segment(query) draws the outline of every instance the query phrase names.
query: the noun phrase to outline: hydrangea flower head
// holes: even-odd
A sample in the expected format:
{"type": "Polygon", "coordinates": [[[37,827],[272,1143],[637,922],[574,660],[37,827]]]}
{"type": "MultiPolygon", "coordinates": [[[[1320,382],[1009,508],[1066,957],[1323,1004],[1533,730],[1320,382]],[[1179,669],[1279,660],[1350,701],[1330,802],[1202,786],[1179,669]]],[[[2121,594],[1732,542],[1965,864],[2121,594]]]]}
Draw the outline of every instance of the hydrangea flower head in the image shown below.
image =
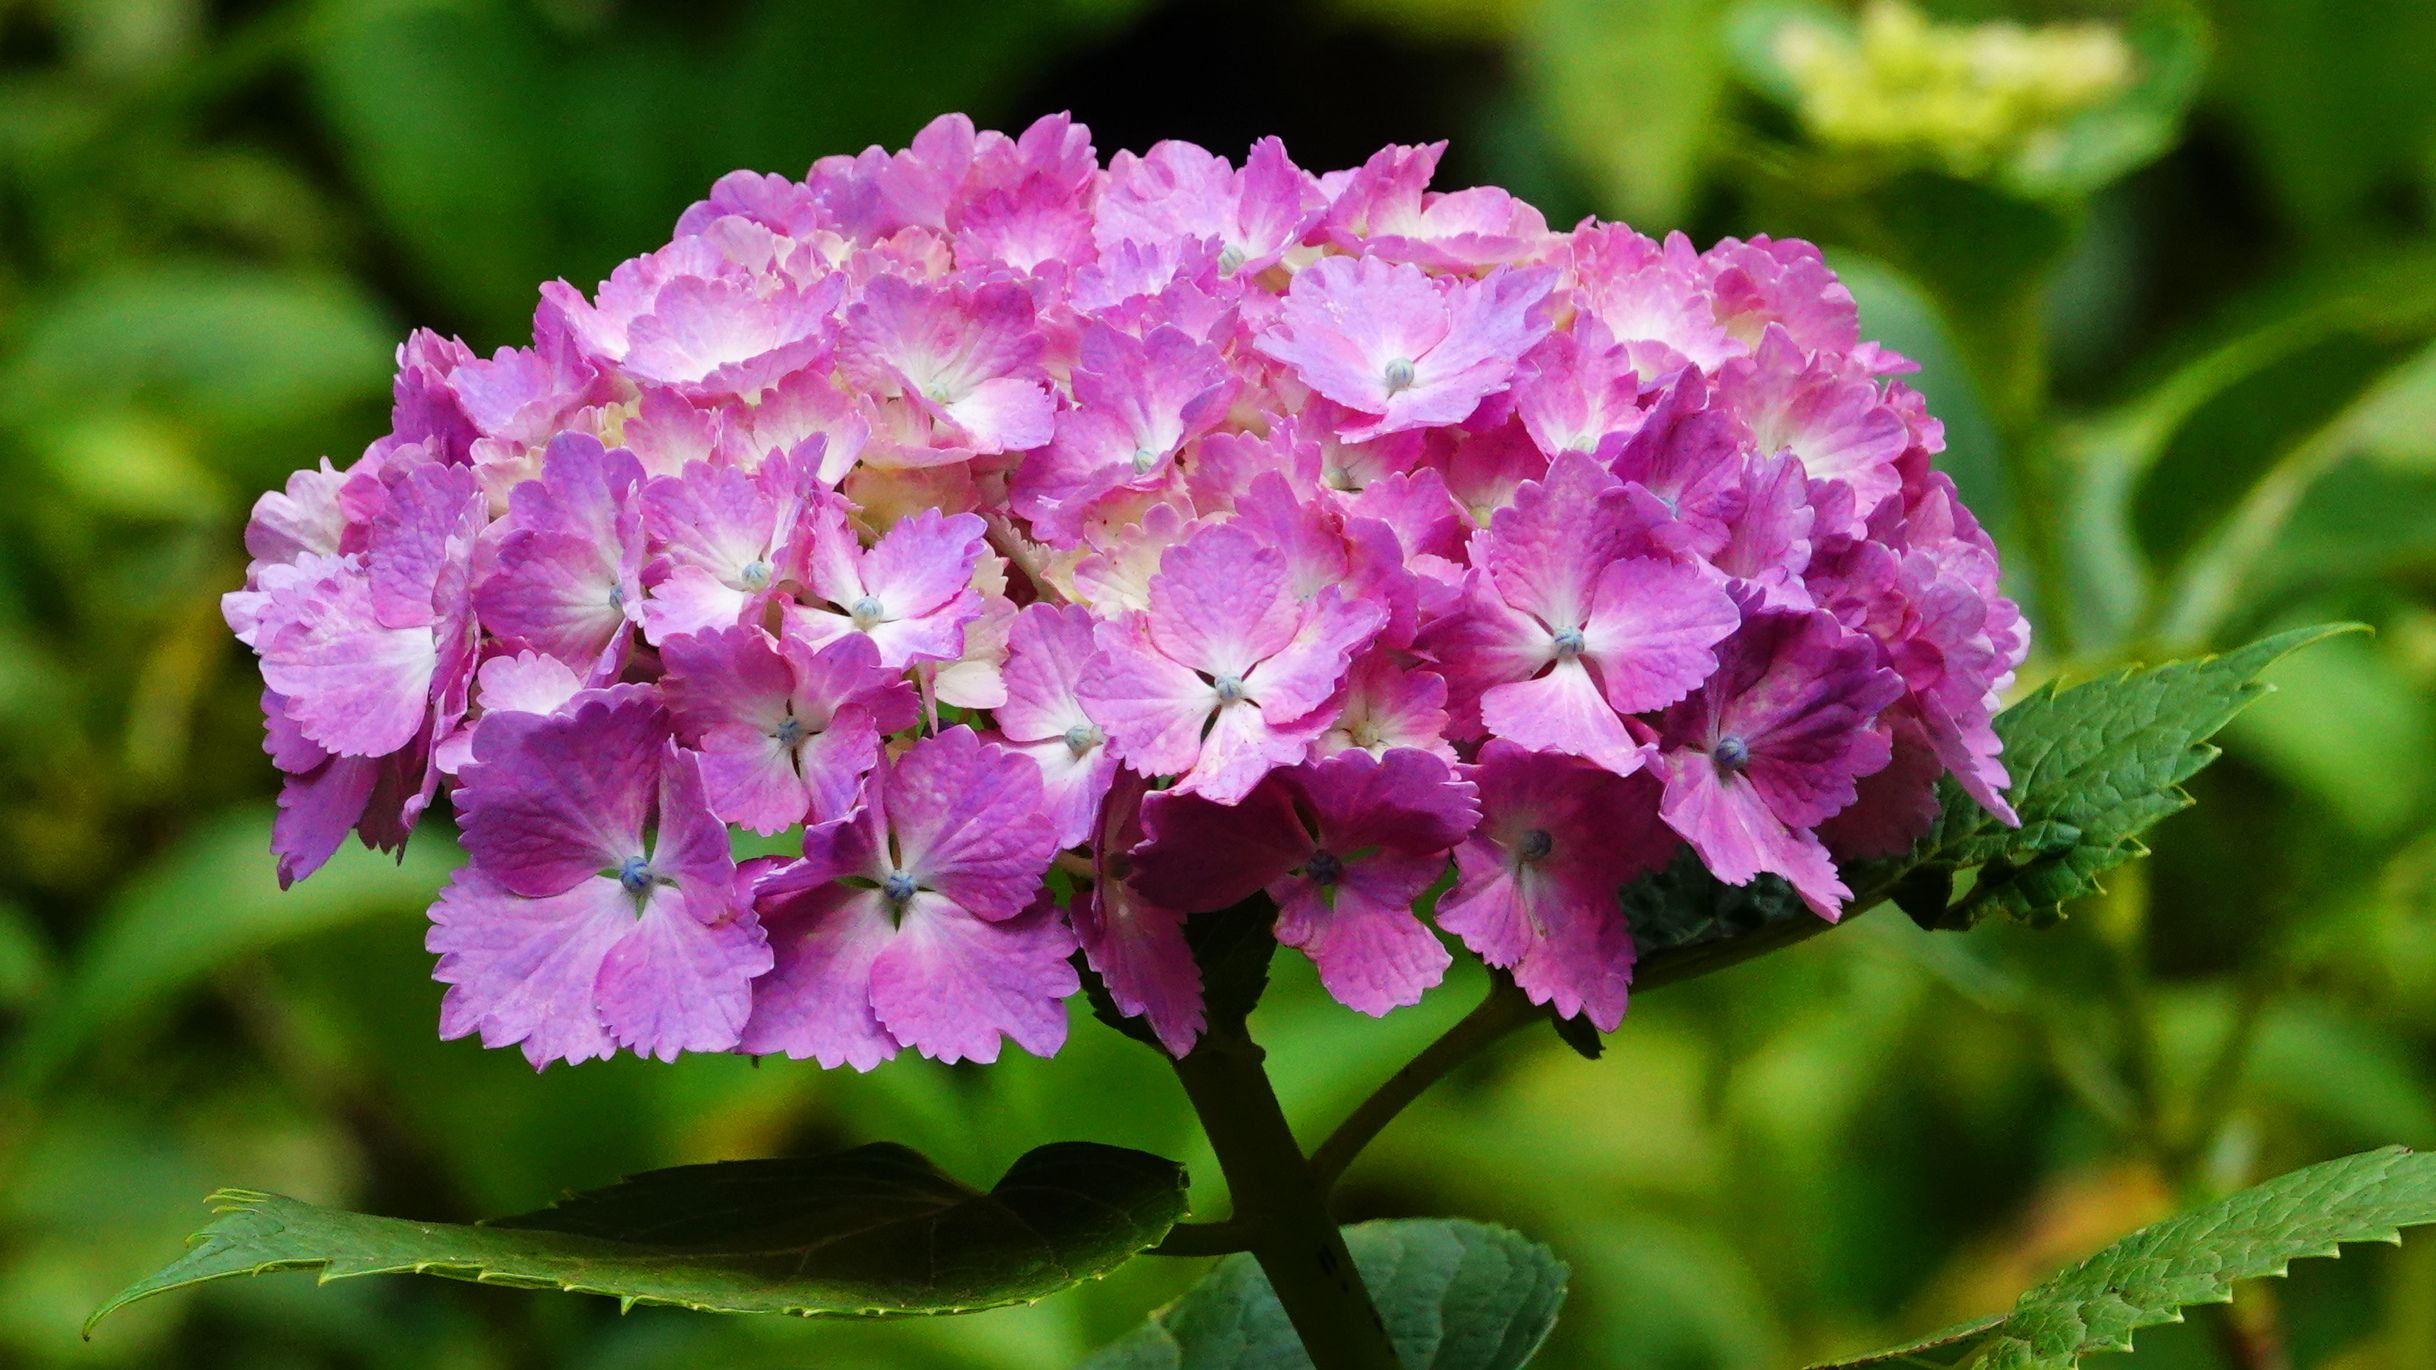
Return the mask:
{"type": "Polygon", "coordinates": [[[702,1051],[780,1054],[866,1070],[906,1050],[950,1062],[1057,1049],[1086,976],[1172,1054],[1193,1050],[1208,1022],[1192,934],[1254,900],[1345,1006],[1381,1015],[1437,985],[1456,941],[1558,1013],[1616,1026],[1635,964],[1623,887],[1679,859],[1730,883],[1780,879],[1829,918],[1848,896],[1837,863],[1901,848],[1931,819],[1941,776],[2008,819],[1993,713],[2028,645],[1989,541],[1933,464],[1943,436],[1815,248],[1766,237],[1699,247],[1593,221],[1562,233],[1504,190],[1436,186],[1441,146],[1388,147],[1358,167],[1313,174],[1270,138],[1236,159],[1173,141],[1107,158],[1063,115],[1008,137],[948,115],[898,150],[825,158],[803,179],[735,173],[681,215],[672,238],[588,291],[546,285],[530,341],[488,355],[425,331],[400,348],[391,428],[351,464],[318,463],[257,502],[227,622],[261,660],[266,751],[283,780],[274,840],[282,881],[309,876],[349,834],[391,850],[446,796],[469,859],[431,912],[445,1034],[520,1047],[535,1064],[702,1051]],[[800,856],[732,858],[744,832],[793,843],[800,856]]]}

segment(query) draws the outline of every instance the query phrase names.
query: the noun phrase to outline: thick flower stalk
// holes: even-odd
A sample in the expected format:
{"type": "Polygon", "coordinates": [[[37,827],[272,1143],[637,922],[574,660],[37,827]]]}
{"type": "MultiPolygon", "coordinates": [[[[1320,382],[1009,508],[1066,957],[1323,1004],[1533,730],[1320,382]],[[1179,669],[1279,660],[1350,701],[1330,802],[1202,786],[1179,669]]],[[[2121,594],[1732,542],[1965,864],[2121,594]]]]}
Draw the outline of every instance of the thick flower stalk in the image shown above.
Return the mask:
{"type": "Polygon", "coordinates": [[[1843,910],[1842,860],[1895,850],[1924,830],[1941,774],[1999,813],[2006,781],[1989,715],[2027,646],[1990,543],[1931,463],[1942,431],[1810,245],[1758,238],[1699,249],[1593,220],[1565,233],[1499,189],[1430,190],[1440,148],[1388,148],[1359,168],[1313,175],[1265,140],[1240,165],[1182,143],[1099,161],[1083,128],[1053,116],[1011,139],[948,116],[899,151],[824,159],[802,180],[737,172],[681,216],[673,240],[590,290],[544,286],[530,343],[488,357],[425,331],[400,348],[392,429],[343,470],[322,462],[258,502],[229,623],[261,659],[270,757],[285,777],[274,844],[283,881],[310,876],[349,835],[392,849],[446,792],[470,859],[431,912],[446,1034],[519,1047],[536,1066],[618,1053],[769,1052],[867,1069],[905,1049],[952,1061],[1058,1049],[1081,962],[1177,1056],[1190,1053],[1206,1021],[1188,921],[1263,893],[1329,993],[1371,1015],[1419,1001],[1462,945],[1556,1012],[1612,1030],[1625,1011],[1635,952],[1617,891],[1689,850],[1724,882],[1782,877],[1825,919],[1843,910]],[[734,860],[731,835],[801,833],[799,857],[734,860]]]}

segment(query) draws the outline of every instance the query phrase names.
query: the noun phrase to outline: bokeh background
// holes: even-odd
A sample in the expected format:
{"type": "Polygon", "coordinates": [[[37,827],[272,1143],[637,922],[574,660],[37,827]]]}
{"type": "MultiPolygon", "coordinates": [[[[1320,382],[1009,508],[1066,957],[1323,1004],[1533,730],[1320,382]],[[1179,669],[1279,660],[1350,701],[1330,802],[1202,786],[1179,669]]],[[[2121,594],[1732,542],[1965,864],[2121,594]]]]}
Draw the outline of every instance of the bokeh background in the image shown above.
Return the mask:
{"type": "MultiPolygon", "coordinates": [[[[2436,200],[2436,5],[2404,0],[1836,8],[1673,0],[788,3],[784,0],[0,0],[0,1364],[30,1366],[1064,1366],[1194,1279],[1194,1262],[1144,1261],[1051,1304],[960,1319],[872,1326],[724,1319],[430,1281],[260,1278],[139,1305],[80,1343],[83,1313],[174,1251],[221,1183],[437,1220],[519,1210],[642,1167],[898,1138],[983,1181],[1035,1141],[1086,1136],[1209,1163],[1158,1060],[1084,1021],[1063,1057],[974,1071],[903,1059],[868,1077],[712,1058],[552,1069],[438,1039],[419,911],[454,859],[443,820],[397,866],[356,851],[292,894],[275,892],[252,671],[215,607],[241,577],[240,527],[253,494],[325,453],[344,463],[384,427],[390,349],[423,323],[489,348],[522,335],[539,280],[591,281],[651,245],[716,174],[901,141],[944,109],[1006,127],[1070,108],[1106,151],[1184,136],[1230,154],[1276,132],[1305,167],[1350,166],[1381,143],[1452,139],[1441,188],[1494,180],[1566,222],[1591,211],[1653,231],[1814,236],[1853,284],[1868,331],[1921,361],[1957,478],[2004,543],[2041,635],[2025,682],[2235,643],[2280,625],[2342,617],[2377,627],[2292,660],[2142,864],[2060,927],[1925,935],[1890,911],[1746,968],[1642,1000],[1595,1064],[1536,1034],[1477,1063],[1416,1108],[1355,1171],[1353,1216],[1454,1212],[1506,1222],[1557,1246],[1575,1270],[1550,1367],[1781,1367],[2004,1307],[2027,1282],[2173,1207],[2308,1161],[2389,1142],[2436,1144],[2436,200]]],[[[2436,1241],[2307,1265],[2242,1314],[2305,1367],[2436,1366],[2436,1241]]],[[[1380,1023],[1323,1004],[1296,957],[1259,1017],[1292,1115],[1315,1135],[1477,993],[1475,975],[1380,1023]]],[[[2149,1334],[2143,1364],[2226,1364],[2206,1322],[2149,1334]]]]}

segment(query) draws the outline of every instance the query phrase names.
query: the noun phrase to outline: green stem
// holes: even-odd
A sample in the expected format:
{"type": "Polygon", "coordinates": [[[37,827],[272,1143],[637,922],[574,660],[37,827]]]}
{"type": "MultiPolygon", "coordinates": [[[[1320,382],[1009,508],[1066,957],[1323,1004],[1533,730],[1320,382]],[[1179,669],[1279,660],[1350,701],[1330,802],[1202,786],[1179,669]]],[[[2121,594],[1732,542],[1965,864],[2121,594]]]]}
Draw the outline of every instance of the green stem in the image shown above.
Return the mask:
{"type": "Polygon", "coordinates": [[[1399,1363],[1380,1317],[1349,1254],[1313,1170],[1297,1144],[1264,1069],[1262,1048],[1241,1033],[1212,1033],[1173,1067],[1212,1145],[1231,1192],[1235,1226],[1244,1236],[1317,1370],[1395,1370],[1399,1363]]]}
{"type": "Polygon", "coordinates": [[[1499,976],[1481,1003],[1397,1071],[1354,1110],[1312,1155],[1311,1170],[1323,1194],[1331,1191],[1357,1154],[1415,1099],[1465,1060],[1539,1016],[1522,991],[1510,980],[1499,976]]]}

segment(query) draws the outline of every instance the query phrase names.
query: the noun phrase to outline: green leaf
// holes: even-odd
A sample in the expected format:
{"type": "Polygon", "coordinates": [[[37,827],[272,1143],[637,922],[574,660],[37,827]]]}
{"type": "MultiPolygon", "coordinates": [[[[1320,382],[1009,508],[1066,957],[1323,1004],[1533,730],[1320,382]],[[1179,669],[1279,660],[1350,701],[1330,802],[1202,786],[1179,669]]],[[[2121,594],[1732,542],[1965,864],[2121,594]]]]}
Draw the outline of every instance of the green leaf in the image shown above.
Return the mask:
{"type": "Polygon", "coordinates": [[[2305,646],[2355,628],[2325,625],[2282,633],[2230,653],[2113,674],[2058,690],[2050,684],[2005,711],[1998,721],[2021,827],[2011,829],[1949,788],[1939,822],[1903,867],[1977,871],[1976,881],[1948,912],[1964,926],[1989,910],[2036,922],[2060,916],[2065,902],[2097,889],[2100,874],[2145,853],[2140,836],[2157,821],[2190,806],[2181,784],[2219,755],[2208,739],[2269,688],[2257,678],[2269,664],[2305,646]]]}
{"type": "MultiPolygon", "coordinates": [[[[2290,631],[2223,655],[2123,671],[2066,687],[2043,686],[1995,719],[2021,825],[2009,828],[1947,781],[1941,787],[1941,813],[1929,833],[1902,858],[1847,863],[1848,916],[1891,898],[1924,927],[1965,929],[1992,910],[2038,924],[2060,917],[2066,902],[2097,889],[2099,875],[2146,852],[2140,834],[2192,802],[2180,786],[2220,753],[2208,740],[2270,687],[2257,678],[2268,665],[2305,646],[2357,627],[2338,624],[2290,631]]],[[[1745,887],[1721,884],[1687,852],[1668,868],[1627,887],[1620,895],[1638,951],[1634,986],[1643,990],[1707,973],[1826,929],[1781,880],[1763,875],[1745,887]]]]}
{"type": "Polygon", "coordinates": [[[0,1091],[32,1091],[42,1087],[95,1037],[116,1024],[165,1008],[198,980],[250,953],[330,929],[388,916],[416,922],[458,858],[443,832],[426,830],[395,860],[350,844],[313,878],[286,892],[277,888],[268,814],[232,814],[205,827],[137,872],[112,896],[50,1003],[0,1059],[0,1091]],[[209,892],[205,907],[198,907],[197,891],[209,892]]]}
{"type": "Polygon", "coordinates": [[[1865,1367],[1892,1366],[1928,1366],[1948,1362],[1947,1357],[1966,1353],[2005,1320],[2000,1316],[1992,1316],[1957,1325],[1909,1342],[1848,1360],[1812,1366],[1809,1370],[1861,1370],[1865,1367]],[[1934,1361],[1931,1353],[1939,1353],[1934,1361]]]}
{"type": "Polygon", "coordinates": [[[2281,347],[2263,347],[2245,359],[2250,366],[2227,366],[2214,392],[2191,408],[2166,438],[2135,495],[2131,514],[2142,545],[2161,567],[2176,564],[2228,516],[2281,459],[2327,428],[2404,362],[2417,355],[2426,338],[2417,319],[2390,328],[2385,322],[2335,319],[2318,326],[2297,328],[2281,347]]]}
{"type": "MultiPolygon", "coordinates": [[[[1346,1243],[1402,1361],[1410,1370],[1510,1370],[1528,1363],[1552,1327],[1564,1296],[1568,1269],[1548,1248],[1501,1227],[1459,1220],[1393,1220],[1346,1227],[1346,1243]]],[[[1239,1253],[1220,1262],[1205,1280],[1136,1330],[1085,1362],[1081,1370],[1290,1370],[1311,1365],[1260,1269],[1251,1256],[1239,1253]]]]}
{"type": "Polygon", "coordinates": [[[136,1300],[205,1281],[278,1269],[317,1268],[321,1280],[407,1272],[528,1288],[551,1288],[714,1312],[775,1312],[806,1316],[895,1316],[960,1313],[1039,1299],[1109,1271],[1160,1239],[1185,1211],[1185,1174],[1178,1164],[1144,1153],[1092,1143],[1060,1143],[1029,1151],[986,1195],[955,1181],[908,1147],[877,1143],[811,1160],[777,1159],[689,1166],[645,1173],[535,1213],[476,1225],[417,1222],[341,1211],[255,1191],[223,1190],[209,1201],[221,1215],[195,1237],[185,1255],[103,1304],[85,1326],[136,1300]]]}
{"type": "Polygon", "coordinates": [[[2361,226],[2393,212],[2387,197],[2425,171],[2424,159],[2436,130],[2436,104],[2426,97],[2436,39],[2436,7],[2419,0],[2348,0],[2341,5],[2295,4],[2285,0],[2212,0],[2221,35],[2210,95],[2219,115],[2241,129],[2245,158],[2273,194],[2283,218],[2337,245],[2358,241],[2361,226]]]}
{"type": "Polygon", "coordinates": [[[2035,140],[2004,169],[2005,180],[2018,192],[2039,197],[2085,197],[2170,150],[2178,138],[2183,118],[2199,91],[2209,57],[2209,32],[2205,18],[2185,0],[2148,0],[2133,7],[2118,29],[2133,58],[2134,81],[2114,98],[2070,118],[2049,137],[2035,140]]]}
{"type": "Polygon", "coordinates": [[[1869,1356],[1813,1367],[1822,1370],[1902,1363],[1926,1364],[1927,1351],[1978,1349],[1968,1363],[1975,1370],[2069,1370],[2088,1354],[2132,1350],[2132,1334],[2141,1328],[2181,1320],[2184,1306],[2230,1301],[2232,1286],[2239,1280],[2283,1275],[2292,1259],[2336,1255],[2342,1242],[2400,1242],[2400,1228],[2436,1222],[2436,1157],[2392,1147],[2314,1165],[2141,1230],[2024,1294],[2007,1317],[1869,1356]]]}
{"type": "Polygon", "coordinates": [[[1548,0],[1531,8],[1517,52],[1542,122],[1553,131],[1566,157],[1586,179],[1601,210],[1640,222],[1673,223],[1686,217],[1725,90],[1725,63],[1719,34],[1722,0],[1548,0]]]}

